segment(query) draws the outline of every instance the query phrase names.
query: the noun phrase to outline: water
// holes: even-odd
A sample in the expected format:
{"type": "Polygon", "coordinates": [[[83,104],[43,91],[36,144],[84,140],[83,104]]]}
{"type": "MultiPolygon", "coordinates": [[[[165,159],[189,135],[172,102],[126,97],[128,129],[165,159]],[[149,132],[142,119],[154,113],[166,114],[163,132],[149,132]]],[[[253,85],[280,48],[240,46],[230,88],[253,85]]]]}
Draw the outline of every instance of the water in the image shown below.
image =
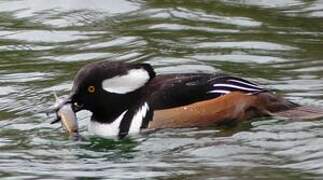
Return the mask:
{"type": "Polygon", "coordinates": [[[103,60],[151,63],[159,73],[184,72],[224,72],[257,81],[298,103],[307,104],[323,105],[323,0],[317,0],[236,0],[177,1],[137,0],[91,0],[0,0],[0,179],[56,179],[89,178],[117,179],[121,178],[228,179],[323,179],[323,119],[308,121],[287,121],[271,118],[262,118],[230,128],[224,127],[200,129],[167,129],[130,138],[122,141],[101,139],[89,136],[86,127],[90,114],[85,112],[78,115],[80,120],[81,132],[85,139],[80,142],[74,142],[68,139],[59,125],[50,125],[51,118],[40,112],[55,102],[51,92],[55,91],[60,95],[68,94],[74,74],[81,66],[90,62],[103,60]]]}

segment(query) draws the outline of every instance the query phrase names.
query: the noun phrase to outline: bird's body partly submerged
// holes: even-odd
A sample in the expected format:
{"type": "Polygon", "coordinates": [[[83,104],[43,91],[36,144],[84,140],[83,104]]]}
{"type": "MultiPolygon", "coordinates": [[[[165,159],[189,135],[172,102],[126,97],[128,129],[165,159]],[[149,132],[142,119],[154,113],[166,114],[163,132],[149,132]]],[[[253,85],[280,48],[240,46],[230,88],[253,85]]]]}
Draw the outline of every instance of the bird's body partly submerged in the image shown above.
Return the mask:
{"type": "Polygon", "coordinates": [[[153,128],[169,128],[209,126],[219,124],[237,122],[255,117],[269,115],[277,114],[288,118],[313,117],[323,116],[320,108],[302,107],[285,99],[275,95],[267,90],[252,82],[239,78],[221,74],[178,74],[156,75],[152,67],[148,64],[133,64],[129,63],[104,61],[86,65],[78,72],[74,80],[72,91],[66,102],[72,104],[73,111],[77,112],[84,109],[93,112],[89,126],[90,131],[99,136],[104,137],[117,136],[122,138],[130,134],[134,134],[139,133],[142,129],[153,128]],[[292,115],[297,113],[297,117],[292,115]]]}

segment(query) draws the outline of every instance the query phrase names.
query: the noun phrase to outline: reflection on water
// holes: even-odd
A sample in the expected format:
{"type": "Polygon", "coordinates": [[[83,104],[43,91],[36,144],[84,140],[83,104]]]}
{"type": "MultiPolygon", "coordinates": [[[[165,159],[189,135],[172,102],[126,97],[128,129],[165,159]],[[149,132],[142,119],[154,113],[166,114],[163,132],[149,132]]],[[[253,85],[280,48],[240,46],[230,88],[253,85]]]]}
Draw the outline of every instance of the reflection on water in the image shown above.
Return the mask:
{"type": "Polygon", "coordinates": [[[57,0],[1,0],[0,6],[0,177],[15,179],[93,177],[114,179],[119,178],[146,178],[159,177],[204,179],[209,177],[226,179],[275,178],[320,178],[323,174],[323,138],[323,119],[310,121],[288,122],[272,118],[262,118],[230,128],[188,129],[169,129],[148,133],[121,141],[100,139],[88,136],[86,125],[90,115],[87,111],[79,114],[80,124],[85,139],[80,142],[73,142],[68,139],[58,125],[54,126],[49,124],[51,118],[40,112],[55,102],[51,92],[55,91],[60,95],[68,94],[74,74],[81,66],[90,62],[104,60],[139,62],[147,62],[153,65],[159,73],[186,72],[223,72],[245,77],[259,82],[298,103],[307,104],[323,105],[323,58],[323,2],[319,0],[308,1],[300,0],[275,1],[269,0],[238,0],[196,1],[192,0],[178,1],[135,1],[119,0],[115,1],[57,0]]]}

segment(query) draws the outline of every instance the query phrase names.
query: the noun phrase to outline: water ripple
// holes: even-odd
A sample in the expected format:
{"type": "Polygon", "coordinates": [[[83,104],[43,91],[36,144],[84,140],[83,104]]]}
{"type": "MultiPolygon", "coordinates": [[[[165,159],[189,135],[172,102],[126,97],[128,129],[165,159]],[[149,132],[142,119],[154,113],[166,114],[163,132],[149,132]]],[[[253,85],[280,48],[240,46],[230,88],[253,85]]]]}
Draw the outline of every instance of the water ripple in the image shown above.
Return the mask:
{"type": "Polygon", "coordinates": [[[257,179],[322,179],[323,172],[322,159],[322,119],[307,121],[286,121],[271,117],[256,119],[251,122],[245,122],[233,127],[219,127],[157,130],[124,140],[104,139],[91,136],[87,131],[87,125],[92,113],[84,112],[78,114],[80,129],[83,139],[79,142],[72,142],[66,135],[59,124],[49,125],[53,117],[40,112],[53,104],[55,100],[52,94],[67,95],[71,89],[73,77],[79,68],[90,62],[105,60],[150,63],[155,67],[158,74],[204,72],[218,72],[236,75],[258,82],[271,89],[275,89],[283,96],[298,103],[323,106],[322,68],[323,45],[322,2],[318,0],[311,1],[295,0],[280,1],[230,0],[204,1],[185,0],[173,1],[159,1],[119,0],[115,1],[57,0],[5,0],[0,2],[0,173],[0,178],[5,179],[65,179],[86,178],[109,179],[145,179],[149,178],[192,179],[257,179]]]}

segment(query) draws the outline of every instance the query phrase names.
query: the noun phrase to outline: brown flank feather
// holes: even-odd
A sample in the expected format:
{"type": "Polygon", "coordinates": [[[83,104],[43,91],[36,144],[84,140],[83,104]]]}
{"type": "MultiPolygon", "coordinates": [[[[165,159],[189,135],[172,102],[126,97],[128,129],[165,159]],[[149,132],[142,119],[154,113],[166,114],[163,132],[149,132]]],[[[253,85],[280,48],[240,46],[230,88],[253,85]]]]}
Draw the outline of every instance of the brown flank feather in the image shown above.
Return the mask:
{"type": "Polygon", "coordinates": [[[233,92],[215,99],[207,100],[175,108],[155,111],[153,120],[149,124],[149,128],[171,128],[205,126],[242,121],[250,118],[264,116],[276,116],[289,119],[310,119],[323,117],[323,108],[306,106],[301,106],[268,92],[264,92],[252,95],[248,95],[241,92],[233,92]]]}

